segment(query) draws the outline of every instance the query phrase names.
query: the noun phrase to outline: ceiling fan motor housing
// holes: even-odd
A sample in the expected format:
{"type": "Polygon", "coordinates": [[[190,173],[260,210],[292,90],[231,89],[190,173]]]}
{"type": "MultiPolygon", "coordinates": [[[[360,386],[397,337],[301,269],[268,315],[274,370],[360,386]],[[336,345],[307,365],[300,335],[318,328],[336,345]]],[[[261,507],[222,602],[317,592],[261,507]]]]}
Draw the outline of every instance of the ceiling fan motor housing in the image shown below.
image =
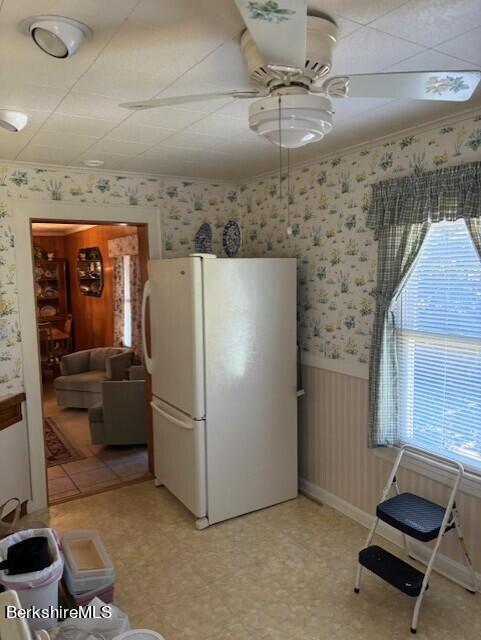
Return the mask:
{"type": "MultiPolygon", "coordinates": [[[[295,77],[295,81],[309,86],[313,81],[325,76],[330,72],[332,64],[332,52],[337,40],[337,27],[335,23],[326,18],[314,16],[307,16],[306,56],[303,74],[295,77]]],[[[241,36],[241,49],[246,60],[250,77],[253,81],[262,86],[272,88],[280,84],[279,76],[271,71],[268,66],[272,61],[263,59],[247,28],[241,36]]]]}
{"type": "Polygon", "coordinates": [[[260,99],[251,104],[249,110],[249,127],[256,133],[266,138],[273,143],[286,148],[297,148],[320,140],[332,130],[333,123],[332,118],[331,103],[326,97],[304,93],[278,95],[260,99]]]}

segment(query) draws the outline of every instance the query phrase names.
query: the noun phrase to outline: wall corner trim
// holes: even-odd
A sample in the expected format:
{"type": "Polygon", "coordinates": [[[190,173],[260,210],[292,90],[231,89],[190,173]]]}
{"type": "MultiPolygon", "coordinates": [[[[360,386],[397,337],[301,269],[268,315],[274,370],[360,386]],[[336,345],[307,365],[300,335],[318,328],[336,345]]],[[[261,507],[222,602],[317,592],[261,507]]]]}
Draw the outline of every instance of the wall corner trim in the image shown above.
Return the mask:
{"type": "MultiPolygon", "coordinates": [[[[371,527],[375,516],[366,512],[315,484],[299,476],[299,488],[300,492],[316,501],[327,505],[331,507],[367,528],[371,527]]],[[[470,589],[470,575],[466,567],[443,554],[438,553],[434,567],[435,571],[466,589],[470,589]]],[[[376,533],[399,547],[403,546],[402,534],[381,521],[376,533]]],[[[430,556],[430,548],[420,543],[410,540],[410,555],[416,560],[426,565],[430,556]]],[[[478,589],[481,593],[481,574],[477,573],[478,589]]]]}
{"type": "Polygon", "coordinates": [[[367,380],[369,377],[369,369],[367,364],[359,363],[348,360],[327,358],[320,355],[307,352],[303,352],[301,355],[301,361],[303,365],[326,370],[367,380]]]}

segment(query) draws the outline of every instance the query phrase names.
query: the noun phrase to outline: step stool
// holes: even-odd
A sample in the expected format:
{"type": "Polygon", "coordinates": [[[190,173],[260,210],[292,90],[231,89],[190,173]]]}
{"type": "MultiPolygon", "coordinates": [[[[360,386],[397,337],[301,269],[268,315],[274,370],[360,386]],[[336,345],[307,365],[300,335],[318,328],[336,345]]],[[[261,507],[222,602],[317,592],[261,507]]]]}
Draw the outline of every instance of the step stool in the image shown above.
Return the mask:
{"type": "Polygon", "coordinates": [[[461,463],[405,445],[400,449],[376,511],[376,517],[367,539],[365,547],[360,551],[354,591],[359,594],[362,569],[366,568],[407,595],[416,598],[410,632],[416,633],[420,609],[424,594],[429,586],[429,580],[443,536],[450,530],[455,529],[472,581],[472,593],[477,593],[477,580],[463,536],[455,499],[464,474],[464,469],[461,463]],[[396,478],[399,466],[404,455],[408,455],[452,474],[455,478],[448,505],[444,507],[419,496],[409,493],[401,493],[396,478]],[[382,548],[372,543],[380,519],[402,533],[405,553],[409,554],[407,537],[423,542],[435,541],[430,558],[424,573],[382,548]],[[396,495],[388,498],[393,487],[396,495]]]}

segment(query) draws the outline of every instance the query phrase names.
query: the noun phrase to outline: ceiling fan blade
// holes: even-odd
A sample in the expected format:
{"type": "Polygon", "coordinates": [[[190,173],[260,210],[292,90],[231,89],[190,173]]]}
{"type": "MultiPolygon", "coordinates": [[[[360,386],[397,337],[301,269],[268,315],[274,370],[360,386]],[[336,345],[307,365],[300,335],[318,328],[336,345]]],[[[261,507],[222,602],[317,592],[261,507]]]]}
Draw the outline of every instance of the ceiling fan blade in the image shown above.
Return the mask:
{"type": "Polygon", "coordinates": [[[386,73],[357,75],[330,78],[323,83],[322,88],[327,95],[334,97],[388,98],[461,102],[469,100],[481,79],[481,71],[459,70],[461,71],[431,71],[386,73]]]}
{"type": "Polygon", "coordinates": [[[175,106],[179,105],[218,99],[228,97],[239,99],[246,99],[259,97],[264,94],[254,90],[231,90],[229,91],[223,91],[207,93],[157,98],[148,100],[122,103],[119,106],[126,109],[133,110],[144,110],[154,108],[169,106],[175,106]]]}
{"type": "Polygon", "coordinates": [[[234,0],[248,29],[266,65],[304,69],[305,65],[307,19],[307,8],[305,0],[262,0],[258,1],[244,0],[234,0]]]}

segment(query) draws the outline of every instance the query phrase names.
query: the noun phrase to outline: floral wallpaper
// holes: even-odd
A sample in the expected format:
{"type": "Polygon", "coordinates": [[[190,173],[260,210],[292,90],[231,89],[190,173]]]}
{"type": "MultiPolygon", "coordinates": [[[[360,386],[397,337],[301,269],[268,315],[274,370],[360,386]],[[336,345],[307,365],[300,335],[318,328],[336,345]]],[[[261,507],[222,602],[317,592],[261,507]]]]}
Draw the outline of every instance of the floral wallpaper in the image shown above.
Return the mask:
{"type": "Polygon", "coordinates": [[[375,285],[377,248],[372,232],[366,228],[366,213],[369,207],[371,183],[391,177],[432,170],[445,165],[474,161],[481,159],[481,115],[447,126],[439,126],[423,133],[408,134],[378,146],[361,148],[357,151],[317,161],[291,172],[289,184],[285,178],[282,183],[283,200],[279,199],[279,177],[275,175],[243,185],[240,190],[245,212],[243,219],[243,256],[289,256],[298,258],[299,339],[303,351],[327,358],[366,363],[369,359],[370,334],[375,301],[371,294],[375,285]],[[285,231],[289,225],[293,233],[289,237],[285,231]]]}
{"type": "Polygon", "coordinates": [[[93,204],[118,204],[134,206],[158,206],[162,217],[164,252],[165,257],[186,255],[195,250],[195,235],[200,225],[205,222],[211,225],[213,232],[213,251],[222,256],[222,232],[224,224],[230,219],[240,219],[238,188],[234,185],[220,183],[149,177],[85,173],[77,171],[6,165],[0,166],[0,396],[21,391],[22,383],[21,331],[19,321],[17,298],[14,226],[8,210],[9,198],[47,201],[51,200],[93,204]]]}
{"type": "Polygon", "coordinates": [[[370,184],[379,180],[412,172],[418,173],[446,165],[481,159],[481,115],[419,133],[407,134],[376,146],[367,146],[337,157],[321,158],[291,172],[290,180],[282,180],[283,199],[279,199],[279,180],[276,174],[241,185],[167,178],[97,174],[36,167],[0,166],[0,396],[22,390],[21,332],[18,318],[13,221],[8,215],[9,198],[79,202],[89,204],[158,205],[162,219],[164,257],[184,256],[195,250],[195,236],[200,226],[207,222],[212,227],[212,251],[222,257],[222,235],[225,224],[231,219],[239,221],[242,227],[242,256],[293,256],[298,258],[299,308],[299,337],[303,351],[332,359],[367,363],[374,301],[372,295],[376,274],[376,242],[365,221],[370,195],[370,184]],[[289,225],[293,233],[289,237],[286,232],[289,225]]]}

